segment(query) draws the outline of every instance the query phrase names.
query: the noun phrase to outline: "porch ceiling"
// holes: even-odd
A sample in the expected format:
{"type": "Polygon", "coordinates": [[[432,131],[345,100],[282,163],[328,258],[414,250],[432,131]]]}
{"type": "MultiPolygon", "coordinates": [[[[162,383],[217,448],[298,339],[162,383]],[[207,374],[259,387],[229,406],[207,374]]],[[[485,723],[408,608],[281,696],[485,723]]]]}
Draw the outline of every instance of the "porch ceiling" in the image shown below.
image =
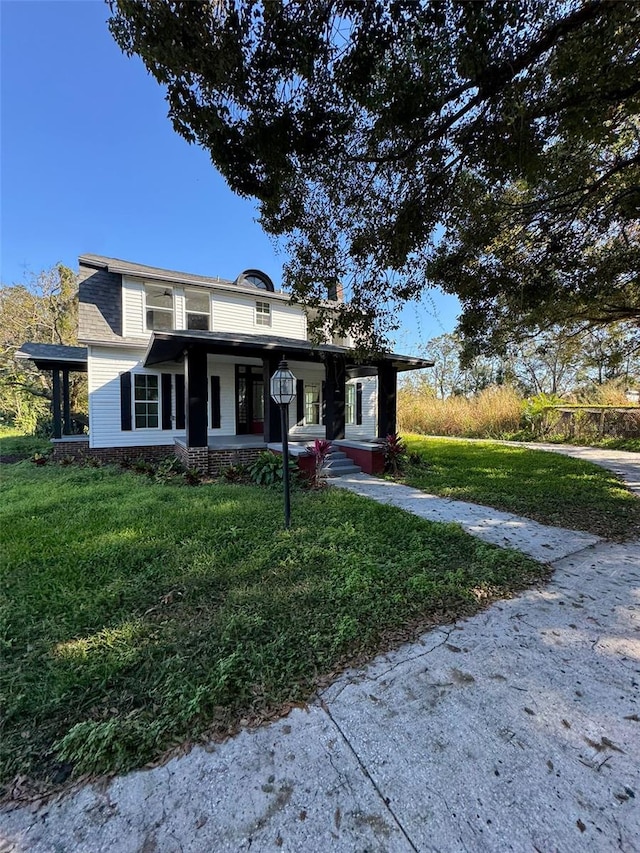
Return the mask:
{"type": "MultiPolygon", "coordinates": [[[[269,354],[277,353],[292,360],[316,362],[324,362],[328,356],[341,356],[345,358],[348,369],[355,370],[362,369],[363,363],[356,361],[353,351],[347,348],[330,344],[312,345],[309,341],[265,335],[245,335],[237,333],[194,331],[177,331],[173,332],[153,332],[144,360],[144,365],[148,367],[166,362],[177,362],[182,360],[187,349],[195,347],[202,348],[211,354],[245,356],[259,359],[269,354]]],[[[370,360],[367,364],[374,365],[381,361],[390,361],[397,370],[402,371],[432,367],[433,362],[413,357],[395,354],[386,354],[370,360]]]]}

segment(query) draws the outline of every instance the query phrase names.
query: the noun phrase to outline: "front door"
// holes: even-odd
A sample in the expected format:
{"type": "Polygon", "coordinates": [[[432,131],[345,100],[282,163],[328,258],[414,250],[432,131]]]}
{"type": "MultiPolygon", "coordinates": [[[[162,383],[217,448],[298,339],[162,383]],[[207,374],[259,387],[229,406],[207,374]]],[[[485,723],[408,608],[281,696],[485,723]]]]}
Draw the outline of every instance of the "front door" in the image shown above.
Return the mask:
{"type": "Polygon", "coordinates": [[[236,365],[236,431],[237,435],[248,434],[262,434],[264,430],[264,390],[263,373],[261,367],[245,365],[236,365]]]}

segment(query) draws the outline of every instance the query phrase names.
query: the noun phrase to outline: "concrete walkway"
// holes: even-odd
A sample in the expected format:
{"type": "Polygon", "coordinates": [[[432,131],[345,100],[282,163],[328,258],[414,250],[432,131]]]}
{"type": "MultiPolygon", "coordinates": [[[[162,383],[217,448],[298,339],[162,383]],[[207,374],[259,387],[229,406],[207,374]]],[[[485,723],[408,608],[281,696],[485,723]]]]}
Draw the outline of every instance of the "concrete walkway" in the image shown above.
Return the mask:
{"type": "Polygon", "coordinates": [[[630,490],[640,495],[640,453],[635,453],[624,451],[611,450],[604,448],[596,448],[567,445],[559,445],[548,443],[522,443],[525,447],[553,452],[592,462],[612,471],[624,480],[630,490]]]}
{"type": "MultiPolygon", "coordinates": [[[[427,633],[420,640],[374,660],[369,667],[345,673],[304,710],[297,710],[278,722],[169,762],[166,766],[77,791],[41,809],[22,808],[0,815],[0,853],[27,851],[31,853],[204,853],[210,851],[474,851],[562,851],[640,851],[640,543],[584,542],[585,534],[546,528],[508,515],[498,521],[493,510],[417,496],[419,514],[455,515],[473,535],[542,553],[556,570],[548,586],[495,605],[472,618],[427,633]],[[466,517],[470,506],[480,515],[466,517]]],[[[393,489],[388,496],[410,510],[410,496],[393,489]]],[[[340,484],[355,491],[365,489],[361,477],[340,484]]]]}
{"type": "Polygon", "coordinates": [[[382,503],[398,507],[429,521],[457,523],[469,533],[489,543],[500,547],[516,549],[541,562],[552,562],[601,541],[596,535],[555,527],[549,527],[532,520],[476,504],[438,497],[404,485],[363,474],[343,476],[332,481],[332,485],[361,495],[382,503]]]}

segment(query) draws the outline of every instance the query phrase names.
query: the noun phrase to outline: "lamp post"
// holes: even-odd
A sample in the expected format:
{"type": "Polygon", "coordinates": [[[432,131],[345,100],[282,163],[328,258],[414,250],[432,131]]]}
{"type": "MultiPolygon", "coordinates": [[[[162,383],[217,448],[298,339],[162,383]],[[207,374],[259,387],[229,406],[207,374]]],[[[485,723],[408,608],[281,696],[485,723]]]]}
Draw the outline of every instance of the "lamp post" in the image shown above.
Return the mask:
{"type": "Polygon", "coordinates": [[[270,391],[272,399],[280,406],[281,416],[281,427],[283,450],[283,475],[284,497],[285,525],[286,530],[290,527],[290,499],[289,476],[288,427],[288,406],[296,397],[296,378],[289,369],[284,357],[280,362],[276,371],[273,375],[270,382],[270,391]]]}

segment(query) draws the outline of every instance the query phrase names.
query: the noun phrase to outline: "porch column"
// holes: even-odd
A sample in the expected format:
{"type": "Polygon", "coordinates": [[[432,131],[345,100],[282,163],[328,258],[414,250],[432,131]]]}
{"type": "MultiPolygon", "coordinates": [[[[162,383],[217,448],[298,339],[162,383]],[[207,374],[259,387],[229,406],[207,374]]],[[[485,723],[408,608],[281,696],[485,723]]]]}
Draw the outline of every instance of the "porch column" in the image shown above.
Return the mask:
{"type": "Polygon", "coordinates": [[[53,416],[53,422],[54,438],[58,439],[62,438],[61,408],[61,381],[59,368],[54,368],[52,372],[53,386],[52,412],[53,416]]]}
{"type": "Polygon", "coordinates": [[[190,347],[185,354],[185,392],[186,438],[187,447],[206,447],[208,443],[207,430],[207,353],[202,347],[190,347]]]}
{"type": "Polygon", "coordinates": [[[278,442],[282,441],[280,412],[278,406],[271,397],[270,392],[270,381],[278,366],[280,358],[271,354],[262,358],[263,366],[264,400],[264,439],[265,443],[278,442]]]}
{"type": "Polygon", "coordinates": [[[340,356],[327,356],[325,367],[326,378],[325,383],[325,418],[326,440],[345,439],[345,411],[346,389],[346,367],[344,358],[340,356]]]}
{"type": "Polygon", "coordinates": [[[72,431],[71,426],[70,399],[69,368],[63,368],[62,373],[62,395],[63,417],[63,435],[71,435],[72,431]]]}
{"type": "Polygon", "coordinates": [[[383,438],[396,432],[397,394],[397,369],[388,361],[382,361],[377,364],[378,372],[377,405],[378,424],[377,433],[378,437],[383,438]]]}

